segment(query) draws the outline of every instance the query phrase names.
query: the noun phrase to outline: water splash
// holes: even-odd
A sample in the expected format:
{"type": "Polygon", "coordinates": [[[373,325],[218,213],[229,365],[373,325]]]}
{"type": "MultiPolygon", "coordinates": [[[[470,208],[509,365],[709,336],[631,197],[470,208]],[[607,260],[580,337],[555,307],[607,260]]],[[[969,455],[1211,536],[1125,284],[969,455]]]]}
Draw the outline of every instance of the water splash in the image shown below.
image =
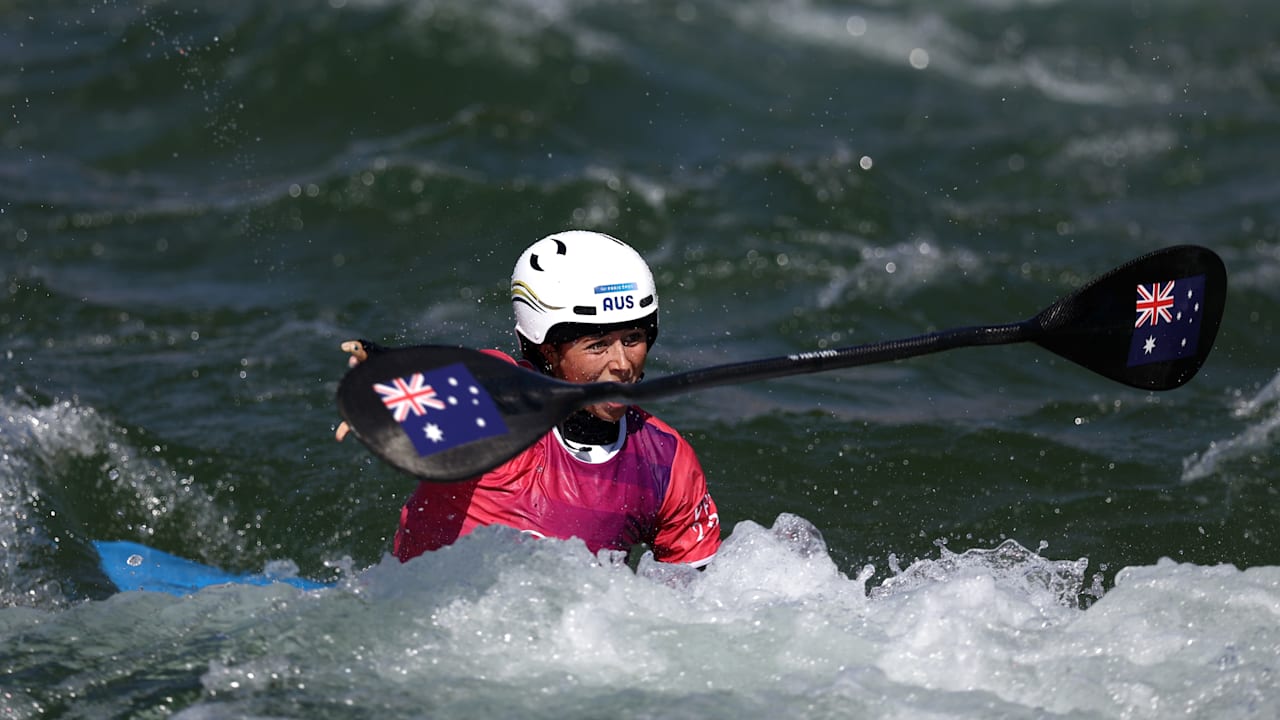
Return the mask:
{"type": "Polygon", "coordinates": [[[917,560],[904,570],[898,570],[895,559],[891,559],[891,567],[896,573],[869,592],[872,598],[881,599],[904,594],[925,586],[976,576],[989,577],[992,581],[1009,587],[1029,597],[1038,597],[1064,607],[1079,607],[1081,594],[1101,597],[1097,585],[1085,588],[1085,575],[1089,562],[1087,557],[1072,561],[1046,559],[1011,539],[992,549],[972,548],[956,554],[939,542],[940,558],[917,560]]]}
{"type": "Polygon", "coordinates": [[[483,528],[449,547],[402,564],[391,557],[330,589],[305,591],[286,586],[223,585],[182,598],[134,591],[53,612],[0,607],[0,647],[22,651],[0,650],[0,658],[20,679],[3,702],[34,717],[34,708],[73,707],[88,715],[106,712],[110,703],[182,717],[273,715],[341,716],[354,706],[392,716],[661,717],[923,717],[1038,717],[1043,715],[1158,718],[1175,706],[1194,716],[1265,716],[1280,706],[1274,679],[1276,620],[1280,615],[1280,568],[1203,567],[1170,563],[1122,570],[1112,591],[1085,611],[1070,602],[1084,571],[1080,562],[1054,562],[1012,542],[915,563],[866,595],[866,572],[851,580],[837,571],[816,528],[799,516],[781,515],[771,528],[744,521],[735,527],[714,564],[703,574],[644,561],[634,574],[615,554],[592,555],[579,541],[540,540],[503,528],[483,528]]]}
{"type": "Polygon", "coordinates": [[[194,477],[170,467],[156,455],[160,449],[138,447],[129,437],[128,429],[113,425],[94,408],[74,399],[43,402],[19,389],[14,398],[0,396],[0,506],[5,511],[0,514],[0,606],[56,607],[78,597],[74,589],[61,583],[67,564],[56,559],[66,544],[73,555],[83,555],[86,529],[89,522],[100,532],[116,523],[119,532],[146,538],[158,530],[177,528],[223,546],[232,546],[234,538],[221,512],[212,512],[216,502],[195,484],[194,477]],[[83,517],[103,505],[114,510],[110,517],[83,517]]]}
{"type": "Polygon", "coordinates": [[[1234,418],[1245,421],[1246,425],[1238,434],[1224,440],[1214,441],[1202,452],[1184,458],[1181,482],[1185,484],[1211,477],[1225,468],[1242,461],[1262,463],[1274,452],[1273,436],[1280,427],[1280,374],[1278,374],[1252,397],[1237,404],[1232,413],[1234,418]]]}

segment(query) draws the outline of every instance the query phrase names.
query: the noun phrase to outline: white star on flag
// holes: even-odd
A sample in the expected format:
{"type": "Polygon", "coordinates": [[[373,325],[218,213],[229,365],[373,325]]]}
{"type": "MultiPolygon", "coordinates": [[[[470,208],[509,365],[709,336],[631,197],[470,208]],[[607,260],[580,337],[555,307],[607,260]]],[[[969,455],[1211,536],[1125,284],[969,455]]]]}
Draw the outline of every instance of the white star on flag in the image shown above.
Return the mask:
{"type": "Polygon", "coordinates": [[[444,436],[439,426],[433,423],[429,423],[425,425],[424,432],[425,436],[434,443],[438,443],[443,440],[444,436]]]}

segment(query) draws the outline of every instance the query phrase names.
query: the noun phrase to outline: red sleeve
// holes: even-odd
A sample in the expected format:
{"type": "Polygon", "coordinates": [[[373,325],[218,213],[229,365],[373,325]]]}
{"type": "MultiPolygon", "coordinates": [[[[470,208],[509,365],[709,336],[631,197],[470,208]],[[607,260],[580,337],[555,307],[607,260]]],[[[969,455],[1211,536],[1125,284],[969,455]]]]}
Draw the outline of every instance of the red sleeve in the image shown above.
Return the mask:
{"type": "Polygon", "coordinates": [[[480,352],[493,357],[504,360],[512,364],[520,364],[510,355],[497,349],[481,349],[480,352]]]}
{"type": "Polygon", "coordinates": [[[715,555],[720,544],[720,529],[716,505],[708,491],[704,473],[692,448],[684,439],[680,438],[672,467],[671,481],[661,507],[658,530],[653,549],[656,559],[663,562],[684,563],[700,566],[707,564],[715,555]]]}

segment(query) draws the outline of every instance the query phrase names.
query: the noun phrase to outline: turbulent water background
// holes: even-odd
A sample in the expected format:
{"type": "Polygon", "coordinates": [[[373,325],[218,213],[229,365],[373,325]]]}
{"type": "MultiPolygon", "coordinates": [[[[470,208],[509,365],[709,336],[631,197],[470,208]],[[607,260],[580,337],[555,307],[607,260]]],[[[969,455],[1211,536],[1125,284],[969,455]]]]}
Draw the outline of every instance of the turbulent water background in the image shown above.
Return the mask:
{"type": "Polygon", "coordinates": [[[252,2],[18,2],[0,5],[0,717],[160,716],[719,717],[1275,717],[1280,706],[1280,502],[1276,494],[1280,383],[1273,334],[1280,307],[1280,5],[1261,0],[1226,3],[1083,0],[597,2],[589,0],[355,0],[252,2]],[[409,480],[332,436],[344,338],[513,348],[505,286],[515,255],[535,238],[573,226],[625,237],[650,259],[662,293],[663,325],[650,374],[1025,318],[1105,270],[1162,245],[1197,242],[1222,255],[1231,281],[1218,347],[1191,385],[1164,395],[1128,390],[1030,346],[967,350],[907,362],[708,391],[649,406],[692,440],[707,470],[728,540],[721,562],[698,578],[642,562],[638,573],[595,559],[574,542],[529,542],[495,531],[404,566],[383,560],[409,480]],[[131,539],[238,572],[285,559],[308,577],[344,580],[334,591],[221,587],[187,598],[111,591],[89,541],[131,539]]]}

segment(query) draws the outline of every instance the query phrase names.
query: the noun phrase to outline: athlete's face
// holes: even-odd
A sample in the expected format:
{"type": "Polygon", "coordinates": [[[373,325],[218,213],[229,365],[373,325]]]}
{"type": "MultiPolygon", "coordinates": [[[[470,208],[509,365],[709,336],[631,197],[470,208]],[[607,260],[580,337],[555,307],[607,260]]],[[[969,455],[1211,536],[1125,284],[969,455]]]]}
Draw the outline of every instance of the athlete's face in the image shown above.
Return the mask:
{"type": "MultiPolygon", "coordinates": [[[[584,336],[569,342],[558,344],[544,344],[541,349],[555,377],[574,383],[607,382],[635,383],[642,377],[648,350],[647,332],[640,327],[584,336]]],[[[626,404],[607,402],[587,406],[586,410],[601,419],[617,423],[626,412],[626,404]]]]}

